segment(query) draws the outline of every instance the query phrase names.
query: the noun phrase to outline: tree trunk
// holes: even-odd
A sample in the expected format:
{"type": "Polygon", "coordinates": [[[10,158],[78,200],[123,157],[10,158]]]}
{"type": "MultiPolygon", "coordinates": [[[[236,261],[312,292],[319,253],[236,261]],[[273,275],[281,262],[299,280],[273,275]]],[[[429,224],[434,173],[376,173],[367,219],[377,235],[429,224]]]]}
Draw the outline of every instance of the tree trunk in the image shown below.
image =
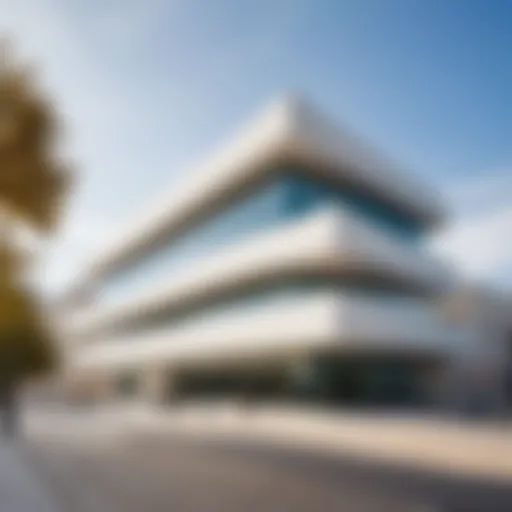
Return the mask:
{"type": "Polygon", "coordinates": [[[5,382],[2,382],[0,392],[0,403],[2,419],[2,428],[5,436],[10,437],[16,436],[18,429],[18,415],[17,392],[17,387],[13,381],[9,381],[5,382]]]}

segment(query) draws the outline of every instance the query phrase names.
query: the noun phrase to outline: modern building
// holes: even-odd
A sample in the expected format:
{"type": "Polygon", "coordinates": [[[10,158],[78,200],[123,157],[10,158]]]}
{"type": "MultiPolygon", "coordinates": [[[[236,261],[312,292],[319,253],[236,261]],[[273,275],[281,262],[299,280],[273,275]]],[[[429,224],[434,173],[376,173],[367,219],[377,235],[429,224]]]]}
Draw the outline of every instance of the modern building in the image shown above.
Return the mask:
{"type": "Polygon", "coordinates": [[[68,293],[65,329],[68,362],[66,378],[81,385],[90,380],[103,395],[129,394],[159,400],[180,396],[248,392],[261,395],[352,403],[422,404],[436,402],[441,398],[446,375],[455,362],[474,353],[474,343],[439,307],[439,300],[452,284],[451,271],[423,248],[424,235],[444,220],[443,207],[436,193],[347,131],[335,125],[299,98],[287,97],[267,109],[223,147],[186,174],[189,180],[135,220],[85,268],[68,293]]]}

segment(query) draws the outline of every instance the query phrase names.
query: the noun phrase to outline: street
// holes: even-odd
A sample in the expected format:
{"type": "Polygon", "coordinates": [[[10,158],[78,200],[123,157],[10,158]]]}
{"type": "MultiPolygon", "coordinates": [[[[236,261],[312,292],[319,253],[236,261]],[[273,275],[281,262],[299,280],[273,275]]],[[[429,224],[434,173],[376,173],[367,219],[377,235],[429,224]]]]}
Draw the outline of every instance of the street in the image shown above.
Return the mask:
{"type": "Polygon", "coordinates": [[[24,448],[44,481],[57,497],[64,511],[92,512],[237,511],[323,511],[435,512],[512,511],[512,488],[505,485],[458,477],[437,476],[416,470],[403,470],[341,456],[331,457],[307,451],[248,441],[204,438],[188,434],[146,432],[142,429],[102,429],[84,428],[74,436],[46,435],[28,437],[24,448]]]}

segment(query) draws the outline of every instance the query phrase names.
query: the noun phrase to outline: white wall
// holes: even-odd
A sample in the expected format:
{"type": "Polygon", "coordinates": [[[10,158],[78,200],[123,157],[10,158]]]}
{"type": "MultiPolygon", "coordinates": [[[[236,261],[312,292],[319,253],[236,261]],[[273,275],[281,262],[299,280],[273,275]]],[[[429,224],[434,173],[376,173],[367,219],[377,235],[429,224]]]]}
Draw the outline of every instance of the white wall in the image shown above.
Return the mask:
{"type": "Polygon", "coordinates": [[[152,284],[145,289],[113,302],[99,302],[66,318],[70,339],[88,332],[101,330],[104,326],[129,318],[146,314],[159,308],[176,306],[222,289],[235,289],[255,279],[290,274],[300,275],[307,271],[327,271],[333,276],[349,275],[354,272],[369,272],[412,283],[436,294],[450,281],[450,273],[441,263],[417,247],[375,228],[353,215],[337,209],[327,208],[311,216],[249,238],[245,241],[225,249],[178,273],[170,274],[168,279],[152,284]]]}

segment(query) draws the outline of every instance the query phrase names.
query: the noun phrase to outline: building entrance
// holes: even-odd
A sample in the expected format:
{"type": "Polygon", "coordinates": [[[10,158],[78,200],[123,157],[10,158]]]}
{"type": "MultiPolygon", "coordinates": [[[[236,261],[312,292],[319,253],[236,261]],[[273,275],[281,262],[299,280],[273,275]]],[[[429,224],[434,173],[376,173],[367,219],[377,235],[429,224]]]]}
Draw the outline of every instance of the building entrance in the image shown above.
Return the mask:
{"type": "Polygon", "coordinates": [[[397,356],[330,356],[314,357],[301,365],[286,363],[269,367],[262,366],[252,367],[241,365],[235,368],[202,368],[182,370],[173,373],[172,384],[172,396],[183,399],[192,398],[217,398],[233,396],[264,400],[305,401],[358,406],[419,406],[428,404],[429,400],[427,379],[431,377],[433,362],[397,356]]]}

